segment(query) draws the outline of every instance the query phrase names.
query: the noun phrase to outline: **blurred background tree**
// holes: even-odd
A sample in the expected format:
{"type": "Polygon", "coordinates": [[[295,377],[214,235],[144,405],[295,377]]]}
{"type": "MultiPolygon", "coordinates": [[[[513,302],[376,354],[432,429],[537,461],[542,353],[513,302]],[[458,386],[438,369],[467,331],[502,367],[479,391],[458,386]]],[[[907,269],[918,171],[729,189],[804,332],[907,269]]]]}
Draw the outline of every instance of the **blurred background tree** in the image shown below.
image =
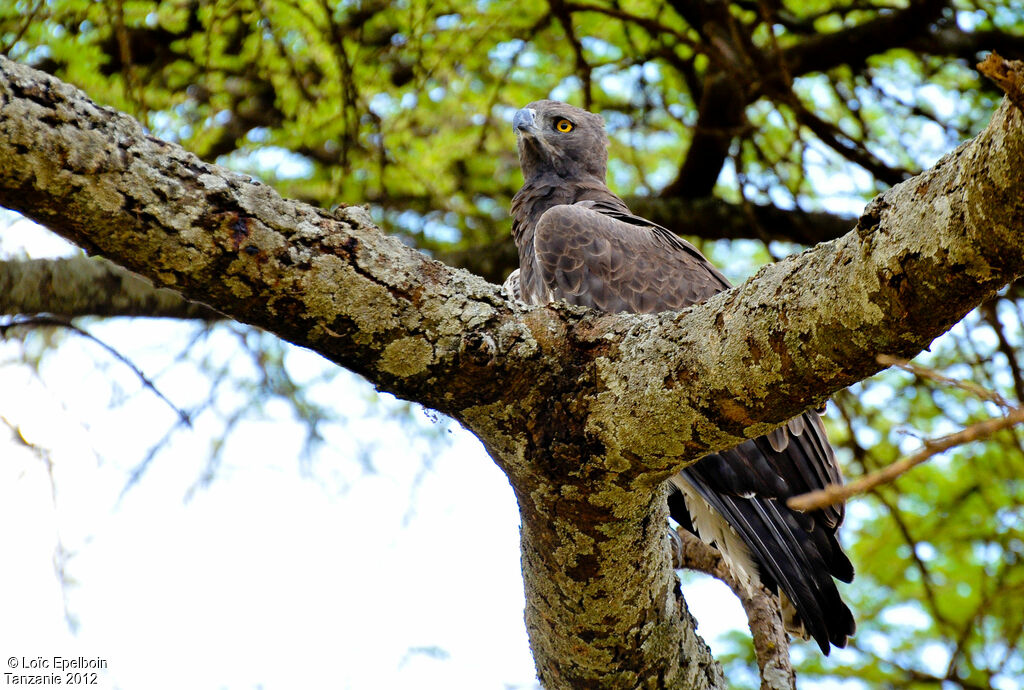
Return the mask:
{"type": "MultiPolygon", "coordinates": [[[[973,67],[992,48],[1011,59],[1024,59],[1024,7],[1014,3],[961,0],[847,0],[503,3],[499,2],[335,2],[328,0],[16,0],[0,6],[0,52],[82,87],[93,99],[134,115],[159,137],[180,143],[200,156],[263,179],[284,194],[318,205],[366,204],[382,228],[439,259],[500,282],[516,263],[506,210],[521,181],[509,123],[515,109],[539,97],[566,100],[603,114],[611,140],[610,185],[640,213],[692,239],[735,281],[750,275],[758,265],[847,232],[873,195],[927,167],[983,126],[1001,96],[973,67]]],[[[1019,431],[1005,431],[991,439],[955,449],[851,504],[845,538],[859,575],[847,592],[860,627],[850,649],[823,661],[816,650],[795,646],[794,659],[802,677],[858,679],[852,687],[1019,688],[1024,682],[1024,450],[1019,431]]],[[[196,487],[216,477],[222,448],[243,424],[284,414],[305,429],[295,452],[316,475],[318,447],[342,444],[357,461],[342,483],[373,470],[371,439],[339,432],[366,416],[391,415],[423,446],[424,463],[444,444],[444,426],[421,424],[405,403],[377,400],[366,385],[324,367],[297,377],[292,348],[264,334],[200,314],[172,325],[144,353],[132,352],[148,393],[158,391],[176,402],[156,414],[152,437],[138,444],[125,486],[141,478],[172,436],[198,426],[211,441],[196,487]],[[176,391],[165,373],[177,357],[207,382],[204,390],[176,391]],[[330,386],[354,388],[369,402],[357,415],[330,405],[330,386]]],[[[923,437],[947,433],[995,413],[995,404],[912,374],[891,371],[840,394],[829,408],[829,429],[849,477],[875,470],[919,446],[923,437]]],[[[976,382],[1014,402],[1024,400],[1024,377],[1020,369],[1024,294],[1013,284],[940,339],[919,361],[948,375],[976,382]]],[[[39,368],[90,334],[107,343],[96,307],[66,304],[55,296],[43,311],[70,317],[83,334],[16,312],[3,316],[6,367],[39,368]]],[[[0,239],[0,285],[39,253],[74,255],[78,250],[44,251],[18,240],[13,217],[0,239]]],[[[735,633],[726,656],[730,679],[757,684],[746,632],[735,633]]],[[[111,405],[126,398],[118,384],[108,384],[111,405]]],[[[4,418],[22,443],[29,444],[17,423],[4,418]]]]}

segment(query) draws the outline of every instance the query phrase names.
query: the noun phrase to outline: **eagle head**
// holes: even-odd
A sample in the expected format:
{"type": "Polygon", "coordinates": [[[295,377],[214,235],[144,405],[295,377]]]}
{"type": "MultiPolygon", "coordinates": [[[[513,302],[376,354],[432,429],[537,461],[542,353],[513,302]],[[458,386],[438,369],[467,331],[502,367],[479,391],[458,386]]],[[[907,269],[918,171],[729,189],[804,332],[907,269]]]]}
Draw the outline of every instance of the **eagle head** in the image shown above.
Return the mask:
{"type": "Polygon", "coordinates": [[[601,117],[566,103],[548,100],[540,100],[531,103],[516,112],[513,118],[513,128],[517,135],[519,157],[524,176],[527,181],[541,175],[553,173],[566,180],[593,177],[604,183],[606,173],[607,139],[601,117]]]}

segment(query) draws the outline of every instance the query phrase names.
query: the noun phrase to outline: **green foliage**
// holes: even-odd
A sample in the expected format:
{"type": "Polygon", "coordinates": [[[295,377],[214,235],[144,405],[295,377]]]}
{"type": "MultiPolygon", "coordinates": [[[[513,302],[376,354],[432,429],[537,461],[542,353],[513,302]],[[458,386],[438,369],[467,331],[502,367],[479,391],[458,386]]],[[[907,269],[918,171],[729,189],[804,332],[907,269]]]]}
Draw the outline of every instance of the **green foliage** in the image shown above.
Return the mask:
{"type": "MultiPolygon", "coordinates": [[[[628,13],[611,5],[593,5],[592,10],[554,13],[543,5],[469,2],[329,3],[319,0],[130,1],[114,3],[21,0],[0,9],[0,50],[81,86],[98,101],[136,115],[158,135],[270,181],[285,194],[328,207],[338,203],[369,203],[383,223],[423,247],[500,281],[511,262],[492,256],[507,235],[506,208],[520,180],[508,123],[513,109],[542,96],[567,99],[604,112],[612,139],[612,185],[625,194],[652,194],[672,181],[693,134],[701,81],[713,67],[705,37],[679,14],[657,3],[634,3],[628,13]],[[480,247],[492,248],[478,261],[480,247]]],[[[867,64],[794,74],[791,93],[751,84],[745,125],[738,128],[731,169],[743,185],[721,178],[719,192],[726,198],[823,209],[839,195],[849,211],[881,187],[864,176],[850,178],[844,147],[871,151],[893,175],[920,169],[981,125],[993,100],[964,61],[894,49],[873,54],[867,64]]],[[[761,50],[798,45],[808,30],[833,31],[875,18],[874,10],[794,3],[770,26],[753,9],[733,9],[761,50]]],[[[973,20],[982,29],[1000,20],[973,20]]]]}
{"type": "MultiPolygon", "coordinates": [[[[934,675],[972,687],[1014,687],[1024,675],[1024,660],[1018,651],[1024,642],[1024,450],[1020,431],[1005,431],[991,438],[954,449],[907,474],[891,486],[882,486],[854,512],[861,539],[851,544],[853,561],[862,565],[857,585],[850,591],[862,623],[854,648],[859,654],[858,667],[871,666],[888,682],[901,685],[916,680],[922,688],[934,675]]],[[[839,400],[849,433],[834,435],[852,450],[851,474],[874,470],[918,445],[912,434],[941,435],[999,413],[995,405],[979,401],[963,391],[899,373],[866,382],[839,400]],[[880,405],[870,404],[877,395],[880,405]]],[[[976,313],[936,343],[921,361],[946,373],[978,382],[1014,401],[1019,381],[998,356],[999,331],[1017,341],[1021,332],[1020,313],[1006,301],[999,320],[988,320],[976,313]]],[[[980,314],[992,314],[992,304],[981,307],[980,314]]]]}

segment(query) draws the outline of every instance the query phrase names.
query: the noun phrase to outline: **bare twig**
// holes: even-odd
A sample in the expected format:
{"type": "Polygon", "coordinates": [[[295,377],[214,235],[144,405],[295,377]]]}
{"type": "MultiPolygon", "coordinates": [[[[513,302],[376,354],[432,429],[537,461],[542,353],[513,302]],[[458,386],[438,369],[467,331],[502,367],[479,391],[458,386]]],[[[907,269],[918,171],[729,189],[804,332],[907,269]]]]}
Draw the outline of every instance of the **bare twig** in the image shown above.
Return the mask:
{"type": "Polygon", "coordinates": [[[685,529],[679,528],[672,533],[674,567],[704,572],[724,582],[739,598],[746,614],[753,639],[755,654],[761,677],[761,690],[794,690],[796,681],[789,654],[789,641],[784,628],[778,597],[761,585],[753,584],[748,588],[738,581],[718,551],[685,529]]]}
{"type": "Polygon", "coordinates": [[[929,379],[945,385],[956,387],[978,398],[992,402],[1005,409],[1014,409],[1015,405],[1010,403],[996,392],[972,382],[948,377],[930,368],[922,366],[901,358],[883,354],[877,356],[876,361],[885,366],[895,366],[923,378],[929,379]]]}
{"type": "Polygon", "coordinates": [[[65,328],[96,343],[115,358],[131,369],[140,380],[142,384],[168,405],[185,425],[191,426],[191,420],[189,414],[178,407],[164,395],[146,375],[132,362],[115,348],[88,332],[69,321],[51,316],[34,316],[26,318],[17,318],[5,323],[0,324],[0,337],[5,336],[7,331],[14,328],[25,327],[55,326],[65,328]]]}
{"type": "Polygon", "coordinates": [[[549,0],[549,5],[563,27],[575,56],[575,69],[581,82],[583,99],[583,107],[589,110],[593,106],[592,69],[585,57],[582,44],[576,35],[571,14],[561,0],[549,0]]]}
{"type": "MultiPolygon", "coordinates": [[[[72,611],[70,600],[70,589],[77,583],[68,571],[68,564],[76,554],[65,546],[59,521],[54,532],[55,541],[52,562],[55,574],[60,586],[65,622],[72,633],[77,632],[80,623],[78,617],[72,611]]],[[[20,425],[0,415],[0,422],[10,430],[13,442],[35,455],[44,464],[50,489],[50,497],[54,513],[59,511],[54,462],[50,450],[35,444],[26,438],[20,425]]]]}
{"type": "Polygon", "coordinates": [[[998,313],[997,302],[1000,298],[996,297],[985,302],[979,307],[979,313],[993,330],[997,338],[998,350],[1006,357],[1011,376],[1013,381],[1014,393],[1018,401],[1024,401],[1024,376],[1019,365],[1015,349],[1008,339],[998,313]]]}
{"type": "Polygon", "coordinates": [[[45,0],[36,0],[32,9],[27,13],[22,13],[22,23],[18,29],[2,44],[0,44],[0,54],[10,57],[10,53],[12,49],[23,37],[30,27],[40,20],[41,11],[45,5],[45,0]]]}
{"type": "Polygon", "coordinates": [[[919,451],[884,468],[845,485],[833,484],[823,489],[802,494],[788,499],[787,505],[794,510],[806,511],[818,509],[841,502],[855,495],[862,494],[884,483],[892,482],[913,467],[946,450],[969,442],[985,438],[999,431],[1024,421],[1024,408],[1012,408],[1005,416],[989,419],[969,426],[958,432],[932,440],[927,440],[919,451]]]}

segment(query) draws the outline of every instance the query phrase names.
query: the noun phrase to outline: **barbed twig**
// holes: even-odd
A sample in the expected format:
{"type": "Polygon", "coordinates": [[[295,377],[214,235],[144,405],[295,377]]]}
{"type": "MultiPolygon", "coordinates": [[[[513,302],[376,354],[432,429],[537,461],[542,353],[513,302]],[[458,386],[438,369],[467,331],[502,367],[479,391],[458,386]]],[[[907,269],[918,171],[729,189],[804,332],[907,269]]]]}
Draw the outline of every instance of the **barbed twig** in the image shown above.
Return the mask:
{"type": "Polygon", "coordinates": [[[958,432],[935,439],[924,441],[923,447],[915,453],[899,460],[878,471],[869,474],[845,485],[833,484],[823,489],[802,494],[788,499],[787,505],[794,510],[807,511],[818,509],[841,502],[855,495],[865,493],[882,484],[891,482],[915,466],[946,450],[972,441],[979,440],[1024,421],[1024,408],[1012,408],[1005,416],[992,418],[971,425],[958,432]]]}

